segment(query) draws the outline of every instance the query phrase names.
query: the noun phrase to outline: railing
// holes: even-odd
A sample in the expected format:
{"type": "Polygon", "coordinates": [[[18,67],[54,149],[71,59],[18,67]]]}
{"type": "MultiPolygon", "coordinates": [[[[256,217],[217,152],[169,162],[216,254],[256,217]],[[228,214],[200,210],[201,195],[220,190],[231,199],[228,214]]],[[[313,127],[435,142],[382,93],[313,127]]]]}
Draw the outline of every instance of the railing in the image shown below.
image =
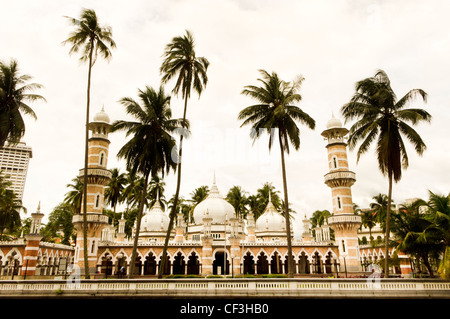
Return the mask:
{"type": "MultiPolygon", "coordinates": [[[[108,216],[101,214],[87,214],[87,222],[93,222],[108,223],[108,216]]],[[[83,222],[83,214],[77,214],[73,216],[73,218],[72,222],[75,223],[79,222],[83,222]]]]}
{"type": "MultiPolygon", "coordinates": [[[[99,168],[88,168],[87,172],[88,174],[88,176],[93,175],[105,177],[109,179],[113,178],[112,177],[112,174],[110,170],[99,168]]],[[[79,176],[80,178],[84,176],[84,169],[80,169],[79,172],[79,176]]]]}
{"type": "Polygon", "coordinates": [[[351,179],[356,180],[356,176],[354,172],[348,171],[335,171],[337,172],[332,172],[328,173],[324,176],[325,182],[325,183],[330,180],[339,179],[351,179]]]}
{"type": "Polygon", "coordinates": [[[336,297],[377,298],[381,297],[410,298],[450,298],[450,282],[439,280],[405,279],[385,279],[377,278],[355,279],[256,279],[234,278],[236,279],[160,279],[85,280],[65,281],[61,280],[19,281],[0,281],[0,297],[24,297],[37,296],[56,297],[61,295],[70,297],[103,296],[121,297],[126,296],[192,297],[214,296],[219,297],[292,297],[297,298],[336,297]]]}
{"type": "Polygon", "coordinates": [[[361,216],[357,215],[347,215],[342,214],[344,215],[335,215],[331,216],[328,218],[328,222],[329,224],[340,223],[361,223],[361,216]]]}

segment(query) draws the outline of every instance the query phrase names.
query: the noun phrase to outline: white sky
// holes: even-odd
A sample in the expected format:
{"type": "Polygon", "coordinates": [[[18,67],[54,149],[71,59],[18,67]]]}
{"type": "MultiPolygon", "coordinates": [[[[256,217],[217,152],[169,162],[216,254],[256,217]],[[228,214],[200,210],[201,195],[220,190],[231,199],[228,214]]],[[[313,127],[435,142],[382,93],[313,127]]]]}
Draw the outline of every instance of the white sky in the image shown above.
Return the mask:
{"type": "MultiPolygon", "coordinates": [[[[428,104],[416,103],[410,106],[425,107],[433,116],[432,125],[422,124],[416,128],[429,148],[420,158],[409,148],[410,168],[403,172],[403,179],[394,186],[393,195],[396,202],[415,197],[428,198],[428,189],[446,195],[449,191],[449,171],[448,138],[450,118],[448,111],[449,89],[450,23],[447,16],[450,8],[449,1],[371,1],[227,0],[117,1],[10,1],[0,0],[0,60],[8,62],[11,57],[17,59],[23,73],[32,75],[34,81],[46,87],[38,92],[49,102],[31,104],[38,117],[37,122],[26,117],[27,131],[24,140],[33,149],[23,201],[31,214],[41,200],[41,211],[48,215],[55,206],[62,202],[67,191],[67,186],[83,166],[87,65],[78,63],[78,56],[68,56],[69,46],[61,46],[72,28],[64,16],[78,17],[82,7],[95,9],[101,24],[111,25],[117,46],[109,63],[99,60],[93,68],[91,110],[92,116],[104,106],[112,121],[128,118],[118,100],[126,96],[137,98],[137,89],[148,85],[159,88],[161,57],[166,44],[189,28],[196,40],[196,52],[210,61],[209,82],[200,100],[194,95],[188,104],[188,117],[191,122],[192,136],[184,145],[181,194],[186,197],[198,186],[211,184],[215,170],[219,189],[224,196],[233,185],[239,185],[252,194],[266,182],[272,182],[281,192],[282,184],[279,150],[277,144],[269,155],[266,136],[253,145],[249,137],[249,127],[241,128],[236,114],[245,107],[254,104],[253,100],[240,94],[245,85],[257,84],[258,69],[277,72],[283,80],[293,80],[299,73],[306,78],[300,91],[304,100],[298,105],[316,120],[315,131],[301,127],[301,149],[287,157],[289,200],[298,214],[297,222],[317,209],[331,209],[331,192],[322,180],[328,169],[325,142],[320,134],[333,113],[338,117],[340,108],[353,95],[355,82],[373,75],[377,69],[385,69],[399,98],[412,88],[423,88],[429,95],[428,104]]],[[[356,173],[357,181],[353,188],[353,202],[366,208],[375,194],[387,192],[387,179],[380,174],[372,150],[356,164],[356,152],[349,152],[350,169],[356,173]]],[[[116,154],[125,141],[124,134],[116,133],[111,136],[109,168],[120,167],[124,172],[124,162],[117,159],[116,154]]],[[[166,197],[170,198],[175,188],[175,176],[172,172],[166,179],[166,197]]],[[[173,97],[172,102],[174,117],[182,117],[183,100],[173,97]]],[[[168,93],[173,87],[171,82],[165,89],[168,93]]]]}

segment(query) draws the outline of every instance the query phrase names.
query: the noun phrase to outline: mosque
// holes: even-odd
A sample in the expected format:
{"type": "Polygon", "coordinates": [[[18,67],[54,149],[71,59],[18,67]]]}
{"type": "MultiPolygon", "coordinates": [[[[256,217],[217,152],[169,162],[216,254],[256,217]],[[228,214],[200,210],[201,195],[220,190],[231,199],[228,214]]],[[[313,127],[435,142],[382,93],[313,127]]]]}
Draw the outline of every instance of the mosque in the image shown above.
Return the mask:
{"type": "MultiPolygon", "coordinates": [[[[230,275],[287,274],[288,254],[285,218],[276,210],[270,199],[262,215],[256,221],[251,211],[245,219],[236,216],[233,206],[224,199],[214,177],[208,196],[195,207],[192,220],[187,224],[181,213],[178,213],[167,249],[168,260],[162,272],[166,275],[230,275]]],[[[324,178],[325,184],[330,188],[333,211],[326,224],[313,230],[309,219],[303,219],[303,233],[296,237],[292,231],[292,253],[295,276],[333,276],[338,275],[357,276],[363,273],[367,265],[383,257],[384,248],[360,247],[358,240],[361,223],[361,216],[354,214],[351,188],[356,180],[355,172],[350,171],[347,158],[347,145],[345,139],[348,131],[334,115],[321,134],[326,141],[329,169],[324,178]],[[330,235],[330,229],[334,229],[334,241],[330,235]]],[[[107,168],[109,145],[108,135],[110,126],[109,117],[103,109],[93,117],[89,127],[91,132],[88,149],[87,224],[87,252],[90,272],[100,276],[117,275],[121,267],[128,273],[131,260],[133,240],[125,237],[125,220],[121,217],[117,231],[108,222],[108,217],[102,213],[104,202],[104,191],[111,178],[111,173],[107,168]]],[[[73,263],[80,267],[80,274],[84,274],[83,214],[77,214],[72,219],[77,232],[76,246],[52,245],[40,241],[39,226],[43,215],[39,210],[32,214],[33,220],[31,231],[22,241],[7,245],[0,243],[0,275],[8,275],[13,261],[18,267],[17,275],[30,276],[57,274],[61,270],[60,263],[64,260],[65,265],[73,263]]],[[[135,267],[135,275],[148,276],[157,276],[161,264],[164,242],[169,221],[168,213],[163,211],[157,200],[152,208],[144,213],[141,223],[135,267]]],[[[411,270],[407,256],[402,256],[400,268],[393,271],[401,274],[409,274],[411,270]]],[[[84,169],[80,169],[80,177],[84,177],[84,169]]]]}

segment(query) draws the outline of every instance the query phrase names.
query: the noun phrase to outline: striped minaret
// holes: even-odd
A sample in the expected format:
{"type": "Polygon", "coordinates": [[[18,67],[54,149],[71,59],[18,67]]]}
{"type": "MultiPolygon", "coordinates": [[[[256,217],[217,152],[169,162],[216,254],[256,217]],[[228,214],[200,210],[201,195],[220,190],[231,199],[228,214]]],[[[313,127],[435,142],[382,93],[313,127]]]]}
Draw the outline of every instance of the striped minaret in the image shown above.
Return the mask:
{"type": "Polygon", "coordinates": [[[329,171],[325,176],[325,184],[331,188],[332,198],[333,214],[328,219],[328,223],[335,232],[335,241],[339,248],[339,255],[341,270],[345,267],[347,271],[354,272],[362,271],[359,249],[357,231],[361,223],[361,217],[354,214],[351,187],[356,181],[355,173],[349,170],[347,155],[347,145],[345,138],[349,131],[343,127],[341,122],[333,116],[332,119],[328,121],[326,130],[321,133],[327,139],[327,144],[329,171]]]}
{"type": "MultiPolygon", "coordinates": [[[[95,115],[93,120],[89,125],[91,135],[88,141],[87,199],[87,246],[89,267],[92,273],[96,270],[98,245],[101,238],[102,231],[104,227],[108,226],[108,216],[103,214],[104,198],[104,194],[105,188],[111,179],[111,173],[107,168],[108,155],[110,142],[108,136],[110,125],[110,121],[109,117],[103,109],[95,115]]],[[[74,215],[73,220],[74,226],[77,231],[77,238],[75,256],[75,261],[82,270],[81,273],[84,273],[84,241],[83,224],[84,206],[82,203],[81,214],[74,215]]],[[[79,178],[84,183],[84,168],[80,170],[79,178]]]]}
{"type": "Polygon", "coordinates": [[[36,267],[40,241],[43,237],[40,233],[41,220],[45,216],[40,211],[40,202],[36,212],[31,214],[32,221],[29,234],[25,235],[26,243],[24,257],[21,274],[23,276],[31,276],[35,275],[36,267]]]}

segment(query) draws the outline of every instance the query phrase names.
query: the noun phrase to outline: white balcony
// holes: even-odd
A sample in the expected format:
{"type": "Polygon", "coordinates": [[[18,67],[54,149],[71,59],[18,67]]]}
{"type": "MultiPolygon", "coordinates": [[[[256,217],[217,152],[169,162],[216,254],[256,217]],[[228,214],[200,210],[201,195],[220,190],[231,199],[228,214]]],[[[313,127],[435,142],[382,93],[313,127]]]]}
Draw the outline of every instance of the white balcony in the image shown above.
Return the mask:
{"type": "MultiPolygon", "coordinates": [[[[101,214],[89,214],[88,212],[87,217],[87,222],[104,223],[108,223],[108,216],[101,214]]],[[[72,222],[75,223],[82,223],[83,221],[83,213],[79,214],[77,214],[73,216],[72,222]]]]}

